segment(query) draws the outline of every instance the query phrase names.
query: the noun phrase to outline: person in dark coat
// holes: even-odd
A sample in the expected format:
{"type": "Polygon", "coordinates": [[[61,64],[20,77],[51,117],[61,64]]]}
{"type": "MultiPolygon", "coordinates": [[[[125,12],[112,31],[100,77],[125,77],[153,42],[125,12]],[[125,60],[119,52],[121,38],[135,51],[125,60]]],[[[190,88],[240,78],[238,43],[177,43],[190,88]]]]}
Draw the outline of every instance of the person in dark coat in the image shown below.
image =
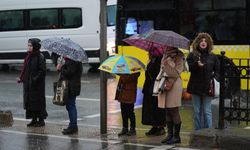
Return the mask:
{"type": "Polygon", "coordinates": [[[212,119],[211,102],[213,98],[213,97],[209,95],[209,85],[210,81],[214,78],[218,81],[219,81],[219,70],[220,68],[219,61],[216,55],[212,53],[213,47],[213,41],[210,35],[206,33],[199,33],[197,37],[195,39],[192,44],[193,51],[188,55],[187,60],[191,74],[189,82],[187,88],[187,92],[191,93],[192,95],[192,100],[194,112],[194,118],[195,130],[198,130],[204,128],[211,128],[212,126],[212,119]],[[204,118],[204,122],[200,119],[204,118]],[[203,114],[204,116],[203,118],[202,116],[203,114]],[[203,122],[204,124],[201,123],[203,122]]]}
{"type": "Polygon", "coordinates": [[[72,60],[66,57],[63,57],[64,61],[65,60],[64,64],[57,64],[57,70],[60,71],[60,75],[59,80],[68,80],[68,99],[66,102],[66,108],[68,112],[69,120],[70,121],[68,127],[65,129],[63,129],[62,133],[66,135],[69,134],[73,134],[78,132],[77,119],[76,99],[77,96],[80,95],[81,87],[81,83],[82,67],[82,63],[77,61],[72,60]]]}
{"type": "Polygon", "coordinates": [[[145,133],[148,136],[152,135],[156,135],[156,136],[165,134],[165,131],[164,127],[166,124],[165,109],[163,109],[158,107],[158,103],[157,96],[153,96],[153,91],[154,83],[158,74],[160,70],[162,55],[157,51],[150,51],[149,54],[149,62],[146,69],[145,74],[145,80],[142,91],[143,95],[142,115],[142,124],[147,125],[151,125],[152,127],[149,131],[145,133]]]}
{"type": "Polygon", "coordinates": [[[34,38],[28,40],[28,52],[24,60],[24,66],[19,77],[18,82],[19,83],[23,83],[23,104],[24,108],[26,111],[26,119],[32,119],[30,123],[26,125],[29,127],[33,126],[34,127],[40,127],[45,126],[44,118],[45,120],[47,116],[46,106],[45,91],[45,85],[46,67],[46,63],[45,58],[41,52],[40,54],[40,39],[34,38]]]}
{"type": "Polygon", "coordinates": [[[132,74],[121,74],[119,75],[120,77],[117,87],[115,98],[117,100],[120,102],[121,112],[122,116],[123,126],[122,130],[119,134],[118,132],[118,136],[127,135],[129,136],[136,135],[136,129],[135,131],[136,124],[136,120],[134,110],[134,104],[136,100],[137,90],[137,83],[140,73],[136,73],[132,74]],[[128,121],[130,118],[130,130],[128,130],[128,121]]]}

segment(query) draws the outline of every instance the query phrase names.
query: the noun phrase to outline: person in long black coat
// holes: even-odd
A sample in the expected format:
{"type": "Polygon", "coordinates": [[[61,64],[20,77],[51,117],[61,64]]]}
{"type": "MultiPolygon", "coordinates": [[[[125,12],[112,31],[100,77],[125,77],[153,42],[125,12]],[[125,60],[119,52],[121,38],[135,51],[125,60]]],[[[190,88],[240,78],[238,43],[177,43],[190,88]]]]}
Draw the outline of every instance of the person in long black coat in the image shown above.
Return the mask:
{"type": "Polygon", "coordinates": [[[153,96],[153,91],[154,83],[158,74],[160,70],[161,61],[162,57],[161,54],[157,53],[150,52],[149,55],[150,62],[148,63],[145,74],[145,80],[142,92],[143,92],[143,96],[142,115],[142,124],[147,125],[151,125],[152,127],[149,131],[145,133],[147,136],[154,135],[161,135],[165,134],[165,131],[164,126],[166,125],[165,110],[160,108],[158,108],[158,101],[156,96],[153,96]]]}
{"type": "Polygon", "coordinates": [[[34,127],[38,127],[45,126],[44,118],[45,120],[47,116],[48,115],[46,109],[45,88],[46,64],[45,58],[41,52],[40,54],[40,39],[34,38],[28,40],[28,51],[26,56],[24,60],[24,66],[18,80],[18,83],[23,83],[23,104],[24,108],[26,111],[26,119],[32,119],[30,123],[26,125],[29,127],[33,126],[34,127]]]}
{"type": "Polygon", "coordinates": [[[58,80],[67,80],[68,82],[68,98],[66,102],[66,108],[68,112],[69,120],[69,124],[67,128],[65,129],[63,129],[62,133],[66,135],[71,134],[77,133],[78,132],[77,119],[76,97],[79,95],[80,95],[81,87],[81,83],[82,67],[82,63],[70,59],[66,57],[64,57],[65,62],[64,64],[60,64],[60,62],[57,66],[57,70],[60,71],[60,79],[58,80]]]}

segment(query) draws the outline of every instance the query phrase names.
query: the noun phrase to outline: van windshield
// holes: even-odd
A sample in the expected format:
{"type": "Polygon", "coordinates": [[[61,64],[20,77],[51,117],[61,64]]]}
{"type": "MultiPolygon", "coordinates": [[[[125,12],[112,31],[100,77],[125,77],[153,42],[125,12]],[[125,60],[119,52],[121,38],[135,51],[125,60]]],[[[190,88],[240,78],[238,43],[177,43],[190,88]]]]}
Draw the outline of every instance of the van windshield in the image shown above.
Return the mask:
{"type": "Polygon", "coordinates": [[[115,26],[116,20],[116,5],[111,5],[107,6],[107,26],[115,26]]]}

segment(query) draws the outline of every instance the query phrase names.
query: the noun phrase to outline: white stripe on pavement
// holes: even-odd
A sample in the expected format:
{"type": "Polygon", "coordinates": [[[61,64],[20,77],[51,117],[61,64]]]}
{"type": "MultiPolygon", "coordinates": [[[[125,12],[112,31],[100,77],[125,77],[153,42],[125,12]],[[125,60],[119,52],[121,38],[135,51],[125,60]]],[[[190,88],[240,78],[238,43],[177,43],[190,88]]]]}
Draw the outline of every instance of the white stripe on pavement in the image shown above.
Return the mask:
{"type": "MultiPolygon", "coordinates": [[[[101,116],[100,115],[100,113],[96,114],[90,115],[87,116],[84,116],[84,118],[93,118],[101,116]]],[[[119,109],[116,110],[107,112],[109,113],[107,114],[111,114],[121,112],[121,110],[119,109]]],[[[143,107],[141,106],[143,105],[139,105],[134,107],[135,109],[143,107]]]]}
{"type": "Polygon", "coordinates": [[[0,132],[9,133],[15,134],[28,135],[42,136],[47,137],[59,138],[64,139],[72,139],[84,141],[91,142],[96,142],[105,143],[116,144],[120,143],[120,141],[110,140],[107,141],[103,140],[96,139],[86,138],[77,138],[65,136],[61,136],[48,134],[44,135],[46,134],[33,133],[29,133],[17,131],[7,130],[0,130],[0,132]]]}
{"type": "MultiPolygon", "coordinates": [[[[77,97],[76,99],[79,101],[86,101],[99,102],[100,100],[100,99],[86,98],[81,98],[77,97]]],[[[46,98],[52,99],[54,97],[52,96],[46,96],[46,98]]]]}

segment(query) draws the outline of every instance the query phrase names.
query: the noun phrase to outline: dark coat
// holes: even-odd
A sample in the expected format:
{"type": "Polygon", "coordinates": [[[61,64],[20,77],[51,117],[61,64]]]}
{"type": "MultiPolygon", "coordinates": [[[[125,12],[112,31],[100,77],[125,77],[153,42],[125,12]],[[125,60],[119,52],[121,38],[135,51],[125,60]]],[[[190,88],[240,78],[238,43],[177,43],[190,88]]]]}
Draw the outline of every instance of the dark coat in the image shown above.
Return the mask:
{"type": "Polygon", "coordinates": [[[157,57],[153,58],[148,64],[145,72],[145,80],[142,91],[143,94],[152,95],[153,93],[153,89],[155,80],[160,70],[161,62],[161,58],[163,57],[157,57]]]}
{"type": "Polygon", "coordinates": [[[137,89],[137,84],[138,78],[140,74],[141,73],[135,73],[133,74],[126,74],[120,75],[120,78],[117,87],[115,99],[119,101],[120,102],[132,104],[136,101],[137,89]]]}
{"type": "Polygon", "coordinates": [[[147,125],[159,126],[163,125],[164,126],[166,122],[165,119],[165,110],[160,108],[158,108],[158,101],[156,96],[152,96],[153,92],[153,88],[155,80],[160,70],[161,61],[161,57],[155,57],[148,63],[147,68],[145,72],[145,81],[144,83],[142,93],[143,91],[143,96],[142,115],[142,124],[147,125]]]}
{"type": "Polygon", "coordinates": [[[69,96],[76,96],[80,95],[81,87],[81,82],[82,68],[82,64],[81,62],[77,62],[69,59],[66,59],[64,64],[61,69],[60,80],[68,80],[69,96]]]}
{"type": "Polygon", "coordinates": [[[46,118],[47,116],[46,108],[45,89],[45,84],[46,66],[46,62],[44,57],[41,53],[37,53],[36,55],[31,56],[26,71],[24,72],[23,87],[23,99],[24,109],[26,109],[27,110],[26,115],[26,119],[32,118],[32,114],[27,113],[28,112],[33,111],[38,112],[42,112],[42,116],[40,117],[46,118]]]}
{"type": "Polygon", "coordinates": [[[200,33],[196,38],[193,43],[193,51],[188,55],[187,60],[191,74],[187,88],[187,91],[192,94],[207,96],[208,96],[209,87],[209,83],[212,78],[215,77],[219,82],[219,74],[220,64],[218,59],[216,55],[212,53],[213,43],[211,38],[208,34],[204,33],[200,33]],[[208,49],[203,50],[199,48],[199,43],[202,38],[206,38],[206,41],[208,41],[208,49]],[[203,67],[199,67],[198,64],[199,56],[201,61],[204,65],[203,67]]]}

